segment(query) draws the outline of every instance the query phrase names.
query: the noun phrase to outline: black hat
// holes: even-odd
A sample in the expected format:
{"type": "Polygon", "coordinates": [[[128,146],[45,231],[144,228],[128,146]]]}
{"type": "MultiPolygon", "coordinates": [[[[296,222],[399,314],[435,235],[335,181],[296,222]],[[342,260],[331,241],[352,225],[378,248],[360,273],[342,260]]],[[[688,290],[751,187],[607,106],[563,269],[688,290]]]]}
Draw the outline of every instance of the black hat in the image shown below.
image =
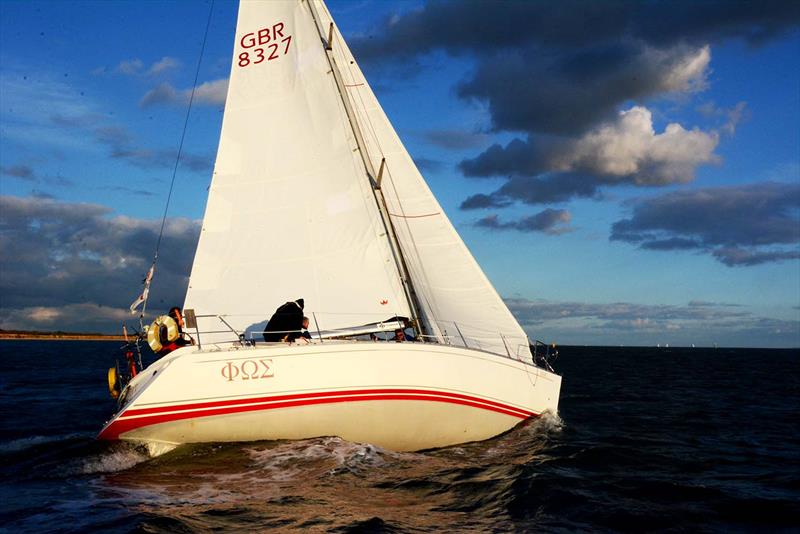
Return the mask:
{"type": "Polygon", "coordinates": [[[295,301],[299,306],[302,310],[304,307],[304,299],[300,298],[295,301]]]}

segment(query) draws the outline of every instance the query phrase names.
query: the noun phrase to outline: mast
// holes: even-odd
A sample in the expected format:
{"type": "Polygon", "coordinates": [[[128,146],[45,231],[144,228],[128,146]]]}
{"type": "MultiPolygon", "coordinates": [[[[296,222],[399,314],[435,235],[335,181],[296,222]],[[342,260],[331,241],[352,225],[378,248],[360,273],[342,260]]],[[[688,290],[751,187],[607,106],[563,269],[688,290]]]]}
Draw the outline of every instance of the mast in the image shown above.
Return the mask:
{"type": "Polygon", "coordinates": [[[399,243],[395,229],[388,212],[387,204],[380,185],[385,163],[385,158],[381,163],[379,174],[375,173],[374,167],[368,155],[364,139],[349,97],[344,89],[344,83],[333,53],[333,44],[334,26],[332,21],[326,36],[314,4],[314,0],[307,0],[311,14],[325,50],[326,57],[331,68],[337,90],[341,99],[363,163],[390,246],[409,306],[412,312],[412,326],[416,326],[422,334],[428,334],[421,319],[420,307],[406,261],[399,243]]]}

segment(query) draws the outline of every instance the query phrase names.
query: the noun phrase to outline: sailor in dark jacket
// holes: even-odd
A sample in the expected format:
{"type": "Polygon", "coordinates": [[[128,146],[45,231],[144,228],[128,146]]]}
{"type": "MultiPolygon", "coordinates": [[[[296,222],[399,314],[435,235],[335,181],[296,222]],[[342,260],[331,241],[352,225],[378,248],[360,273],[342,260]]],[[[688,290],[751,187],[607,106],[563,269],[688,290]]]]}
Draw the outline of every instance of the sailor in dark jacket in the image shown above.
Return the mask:
{"type": "Polygon", "coordinates": [[[264,338],[266,342],[291,341],[301,336],[301,331],[303,327],[303,316],[304,301],[302,298],[284,304],[279,307],[269,320],[264,333],[264,338]]]}

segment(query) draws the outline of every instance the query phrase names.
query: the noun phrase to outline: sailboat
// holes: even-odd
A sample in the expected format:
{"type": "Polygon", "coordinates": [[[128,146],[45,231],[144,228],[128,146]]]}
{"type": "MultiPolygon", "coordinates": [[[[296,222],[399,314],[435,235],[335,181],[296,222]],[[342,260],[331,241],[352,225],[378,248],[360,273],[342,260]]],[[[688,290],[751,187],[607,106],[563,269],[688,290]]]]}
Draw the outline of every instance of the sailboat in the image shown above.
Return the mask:
{"type": "Polygon", "coordinates": [[[229,86],[216,162],[184,305],[192,345],[181,347],[142,369],[120,390],[118,412],[103,426],[99,439],[132,441],[155,447],[188,443],[288,439],[334,436],[400,451],[428,449],[490,438],[545,412],[557,412],[561,380],[537,350],[477,264],[425,182],[382,109],[322,0],[278,0],[263,2],[245,0],[240,3],[229,86]],[[264,321],[278,305],[299,297],[304,298],[304,312],[311,320],[311,342],[263,342],[264,321]],[[412,328],[414,341],[390,342],[383,333],[412,328]]]}

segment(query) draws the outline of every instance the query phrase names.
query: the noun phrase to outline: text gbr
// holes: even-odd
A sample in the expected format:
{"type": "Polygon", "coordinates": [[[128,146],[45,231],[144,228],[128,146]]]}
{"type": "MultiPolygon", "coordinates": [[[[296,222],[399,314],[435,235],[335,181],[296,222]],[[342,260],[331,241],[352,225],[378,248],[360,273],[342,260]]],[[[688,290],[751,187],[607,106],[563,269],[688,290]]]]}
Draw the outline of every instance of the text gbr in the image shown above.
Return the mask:
{"type": "Polygon", "coordinates": [[[276,59],[288,52],[292,36],[285,33],[285,26],[283,22],[279,22],[269,27],[265,27],[253,32],[247,33],[241,37],[239,44],[243,48],[248,50],[241,52],[238,56],[238,67],[245,67],[276,59]],[[280,44],[286,44],[281,48],[280,44]]]}

